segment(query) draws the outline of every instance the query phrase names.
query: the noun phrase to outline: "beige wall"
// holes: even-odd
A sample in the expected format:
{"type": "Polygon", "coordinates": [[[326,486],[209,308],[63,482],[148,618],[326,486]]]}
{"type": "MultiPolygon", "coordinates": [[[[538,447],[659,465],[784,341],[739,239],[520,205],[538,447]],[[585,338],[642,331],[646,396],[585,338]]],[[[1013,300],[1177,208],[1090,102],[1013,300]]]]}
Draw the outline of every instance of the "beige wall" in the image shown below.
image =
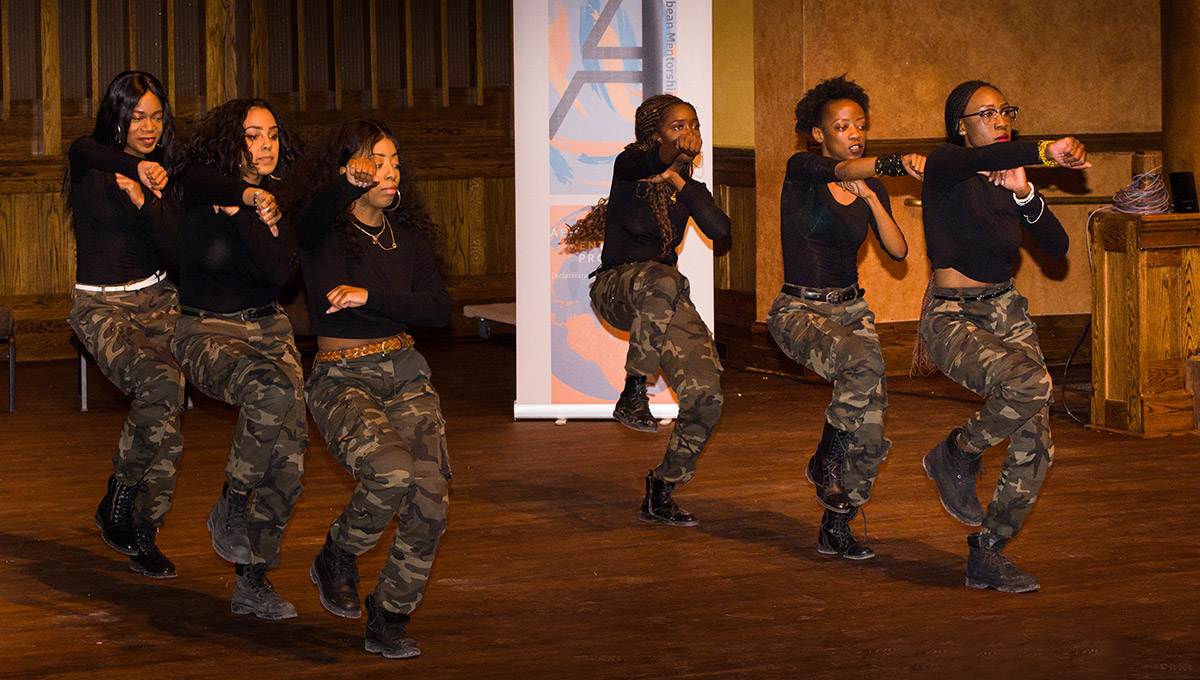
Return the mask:
{"type": "Polygon", "coordinates": [[[714,106],[712,126],[714,146],[742,148],[754,148],[754,102],[753,0],[717,0],[713,5],[713,78],[714,106]]]}
{"type": "MultiPolygon", "coordinates": [[[[797,98],[818,81],[844,72],[864,86],[872,98],[872,139],[938,138],[944,134],[942,119],[945,96],[959,82],[977,78],[994,82],[1021,111],[1017,129],[1026,139],[1055,134],[1153,132],[1161,127],[1160,34],[1158,2],[1151,0],[1109,0],[1053,2],[1020,0],[1004,3],[963,3],[956,0],[861,0],[852,5],[822,1],[757,0],[754,4],[755,68],[755,135],[758,219],[757,316],[763,318],[782,280],[778,230],[779,195],[786,159],[797,148],[792,111],[797,98]]],[[[882,263],[878,247],[872,243],[861,257],[860,277],[880,321],[915,320],[928,272],[918,208],[904,206],[905,194],[920,193],[915,182],[891,182],[893,210],[911,245],[907,263],[882,263]]],[[[1069,314],[1090,312],[1090,285],[1084,232],[1087,213],[1095,207],[1060,207],[1055,210],[1073,240],[1065,263],[1022,255],[1017,279],[1035,314],[1069,314]]],[[[1095,158],[1097,167],[1078,176],[1056,173],[1043,177],[1043,184],[1067,183],[1072,194],[1109,195],[1129,181],[1129,156],[1107,153],[1095,158]]]]}

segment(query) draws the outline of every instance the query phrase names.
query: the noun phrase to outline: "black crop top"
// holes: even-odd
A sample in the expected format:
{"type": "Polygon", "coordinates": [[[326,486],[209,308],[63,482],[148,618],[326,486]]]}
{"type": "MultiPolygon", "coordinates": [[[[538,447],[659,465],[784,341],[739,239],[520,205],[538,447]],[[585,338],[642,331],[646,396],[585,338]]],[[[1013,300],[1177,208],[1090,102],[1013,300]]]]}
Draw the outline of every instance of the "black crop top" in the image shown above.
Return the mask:
{"type": "Polygon", "coordinates": [[[662,173],[671,166],[660,160],[659,146],[646,150],[627,148],[616,158],[607,209],[605,236],[601,259],[603,264],[614,265],[636,262],[655,261],[674,266],[678,259],[676,250],[684,238],[688,219],[693,218],[703,233],[714,241],[730,234],[730,220],[715,203],[711,194],[703,183],[687,178],[684,187],[675,194],[675,201],[668,207],[668,218],[673,228],[673,237],[665,254],[660,227],[647,200],[636,195],[639,181],[662,173]]]}
{"type": "Polygon", "coordinates": [[[297,253],[295,234],[286,216],[276,224],[280,236],[274,237],[252,208],[242,205],[245,188],[259,188],[273,192],[277,184],[270,178],[264,178],[261,188],[240,180],[227,177],[210,167],[193,163],[184,170],[179,179],[183,189],[183,204],[180,222],[180,301],[182,305],[219,313],[227,313],[264,306],[277,301],[281,288],[294,275],[297,253]],[[240,206],[233,216],[214,210],[214,206],[240,206]]]}
{"type": "MultiPolygon", "coordinates": [[[[865,199],[857,198],[848,205],[842,205],[834,198],[827,184],[838,180],[834,172],[839,161],[813,153],[799,152],[789,159],[781,197],[781,224],[780,228],[785,282],[799,286],[844,288],[855,284],[858,280],[857,253],[866,238],[868,224],[876,239],[880,240],[879,228],[865,199]]],[[[891,216],[890,199],[882,183],[875,177],[865,181],[891,216]]]]}
{"type": "Polygon", "coordinates": [[[978,173],[1041,164],[1036,142],[1013,142],[998,143],[976,148],[968,148],[948,143],[934,150],[927,158],[922,192],[923,218],[928,253],[933,269],[953,268],[970,278],[985,283],[1000,283],[1013,277],[1013,262],[1021,243],[1021,228],[1027,229],[1047,255],[1060,257],[1066,254],[1070,242],[1067,234],[1040,194],[1023,206],[1018,206],[1011,191],[995,185],[978,173]]]}
{"type": "MultiPolygon", "coordinates": [[[[438,271],[432,247],[420,230],[398,222],[398,216],[385,214],[391,227],[379,236],[380,244],[388,246],[393,233],[397,248],[385,251],[366,234],[355,229],[355,237],[362,255],[348,259],[334,224],[336,216],[367,190],[352,185],[342,177],[323,188],[296,219],[296,231],[301,251],[301,262],[313,331],[318,336],[341,338],[369,338],[389,336],[404,332],[409,324],[425,326],[444,326],[450,322],[451,300],[438,271]],[[368,297],[365,305],[326,314],[330,306],[325,295],[332,289],[342,284],[367,289],[368,297]]],[[[379,228],[359,224],[372,233],[379,233],[379,228]]]]}
{"type": "Polygon", "coordinates": [[[137,166],[143,160],[116,148],[102,144],[90,135],[73,142],[68,153],[71,190],[70,197],[76,240],[76,282],[88,285],[117,285],[147,278],[164,266],[174,269],[176,265],[177,217],[174,207],[143,186],[144,203],[137,209],[125,192],[118,188],[113,174],[118,173],[138,182],[137,166]]]}

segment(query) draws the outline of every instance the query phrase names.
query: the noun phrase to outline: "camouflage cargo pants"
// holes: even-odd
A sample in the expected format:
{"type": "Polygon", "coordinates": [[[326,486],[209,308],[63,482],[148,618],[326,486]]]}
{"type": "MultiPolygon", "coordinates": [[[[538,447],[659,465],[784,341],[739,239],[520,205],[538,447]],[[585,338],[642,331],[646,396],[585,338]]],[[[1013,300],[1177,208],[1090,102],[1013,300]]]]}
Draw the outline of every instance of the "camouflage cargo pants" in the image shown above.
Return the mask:
{"type": "Polygon", "coordinates": [[[417,607],[423,596],[438,543],[446,528],[450,471],[439,398],[431,383],[429,366],[414,348],[356,358],[316,362],[306,388],[310,410],[334,457],[359,483],[340,516],[333,521],[329,532],[331,540],[342,550],[359,556],[374,547],[395,515],[399,523],[375,592],[376,600],[388,611],[408,615],[417,607]]]}
{"type": "Polygon", "coordinates": [[[74,291],[69,321],[83,345],[93,357],[104,375],[126,394],[133,396],[129,414],[123,426],[113,461],[114,472],[118,480],[125,485],[145,485],[134,502],[137,522],[160,527],[170,507],[176,479],[176,466],[182,454],[183,438],[180,432],[180,417],[183,407],[184,382],[182,373],[170,351],[170,345],[179,312],[176,290],[173,284],[165,280],[152,286],[135,291],[107,292],[74,291]]]}
{"type": "Polygon", "coordinates": [[[302,371],[290,323],[282,311],[249,322],[224,316],[202,318],[181,316],[172,348],[189,381],[207,395],[241,407],[225,471],[228,485],[239,493],[253,493],[248,511],[252,564],[273,568],[278,564],[282,535],[302,489],[303,455],[308,442],[307,424],[302,393],[302,371]]]}
{"type": "Polygon", "coordinates": [[[691,301],[688,280],[674,267],[655,262],[638,262],[599,272],[591,288],[591,298],[598,315],[607,323],[630,334],[626,366],[627,375],[641,375],[653,380],[660,367],[678,400],[679,411],[664,459],[656,469],[659,479],[685,485],[693,477],[696,463],[719,419],[723,404],[720,382],[722,368],[710,333],[691,301]]]}
{"type": "MultiPolygon", "coordinates": [[[[987,399],[983,407],[968,420],[963,429],[966,445],[980,452],[1009,438],[1008,452],[992,500],[987,509],[982,528],[984,535],[1001,539],[1011,538],[1019,531],[1033,505],[1053,459],[1054,447],[1050,437],[1049,414],[1052,386],[1038,343],[1035,326],[1029,317],[1027,300],[1014,289],[998,297],[986,300],[962,301],[932,299],[919,328],[937,367],[950,378],[987,399]]],[[[992,293],[1012,284],[1008,283],[981,288],[933,288],[933,295],[968,297],[992,293]]]]}
{"type": "Polygon", "coordinates": [[[833,383],[833,399],[825,411],[826,422],[840,430],[853,433],[853,440],[843,468],[845,486],[852,504],[857,507],[866,503],[880,466],[886,457],[892,443],[884,437],[883,420],[887,405],[885,367],[874,323],[875,316],[863,297],[841,305],[806,299],[780,292],[767,316],[766,323],[777,345],[792,359],[833,383]]]}

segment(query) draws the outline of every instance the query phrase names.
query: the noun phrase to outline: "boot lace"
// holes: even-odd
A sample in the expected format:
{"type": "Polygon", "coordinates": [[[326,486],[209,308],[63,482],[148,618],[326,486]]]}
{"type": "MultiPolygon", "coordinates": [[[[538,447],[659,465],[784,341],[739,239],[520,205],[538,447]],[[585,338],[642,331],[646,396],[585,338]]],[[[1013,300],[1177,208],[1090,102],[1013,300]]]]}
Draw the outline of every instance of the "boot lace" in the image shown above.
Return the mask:
{"type": "Polygon", "coordinates": [[[157,529],[150,527],[138,526],[135,531],[137,545],[140,551],[146,555],[153,555],[160,552],[156,544],[156,537],[157,529]]]}
{"type": "Polygon", "coordinates": [[[327,562],[334,580],[340,581],[344,580],[358,583],[360,579],[357,567],[356,556],[352,553],[334,547],[329,551],[331,558],[327,562]]]}
{"type": "Polygon", "coordinates": [[[225,515],[225,527],[228,532],[248,532],[247,506],[249,501],[249,494],[243,495],[232,492],[227,492],[229,510],[225,515]]]}
{"type": "Polygon", "coordinates": [[[118,487],[114,495],[112,510],[112,519],[114,523],[120,524],[132,522],[134,511],[134,501],[140,488],[140,485],[129,486],[118,483],[118,487]]]}
{"type": "MultiPolygon", "coordinates": [[[[849,524],[852,516],[848,514],[844,514],[832,513],[832,519],[830,531],[839,541],[849,544],[859,543],[859,541],[852,531],[849,524]]],[[[860,508],[854,514],[861,514],[863,521],[863,537],[862,542],[866,542],[868,539],[867,527],[865,511],[860,508]]]]}

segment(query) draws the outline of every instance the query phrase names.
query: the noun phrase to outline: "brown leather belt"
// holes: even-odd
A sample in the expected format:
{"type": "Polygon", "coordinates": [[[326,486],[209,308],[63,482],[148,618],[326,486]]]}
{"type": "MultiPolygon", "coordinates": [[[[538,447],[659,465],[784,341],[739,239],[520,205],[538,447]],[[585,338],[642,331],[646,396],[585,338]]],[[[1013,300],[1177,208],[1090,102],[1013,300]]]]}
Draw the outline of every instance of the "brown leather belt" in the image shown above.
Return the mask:
{"type": "Polygon", "coordinates": [[[413,347],[415,343],[413,338],[406,332],[380,342],[342,350],[321,351],[316,354],[315,360],[319,362],[337,361],[345,359],[359,358],[376,354],[408,349],[413,347]]]}

